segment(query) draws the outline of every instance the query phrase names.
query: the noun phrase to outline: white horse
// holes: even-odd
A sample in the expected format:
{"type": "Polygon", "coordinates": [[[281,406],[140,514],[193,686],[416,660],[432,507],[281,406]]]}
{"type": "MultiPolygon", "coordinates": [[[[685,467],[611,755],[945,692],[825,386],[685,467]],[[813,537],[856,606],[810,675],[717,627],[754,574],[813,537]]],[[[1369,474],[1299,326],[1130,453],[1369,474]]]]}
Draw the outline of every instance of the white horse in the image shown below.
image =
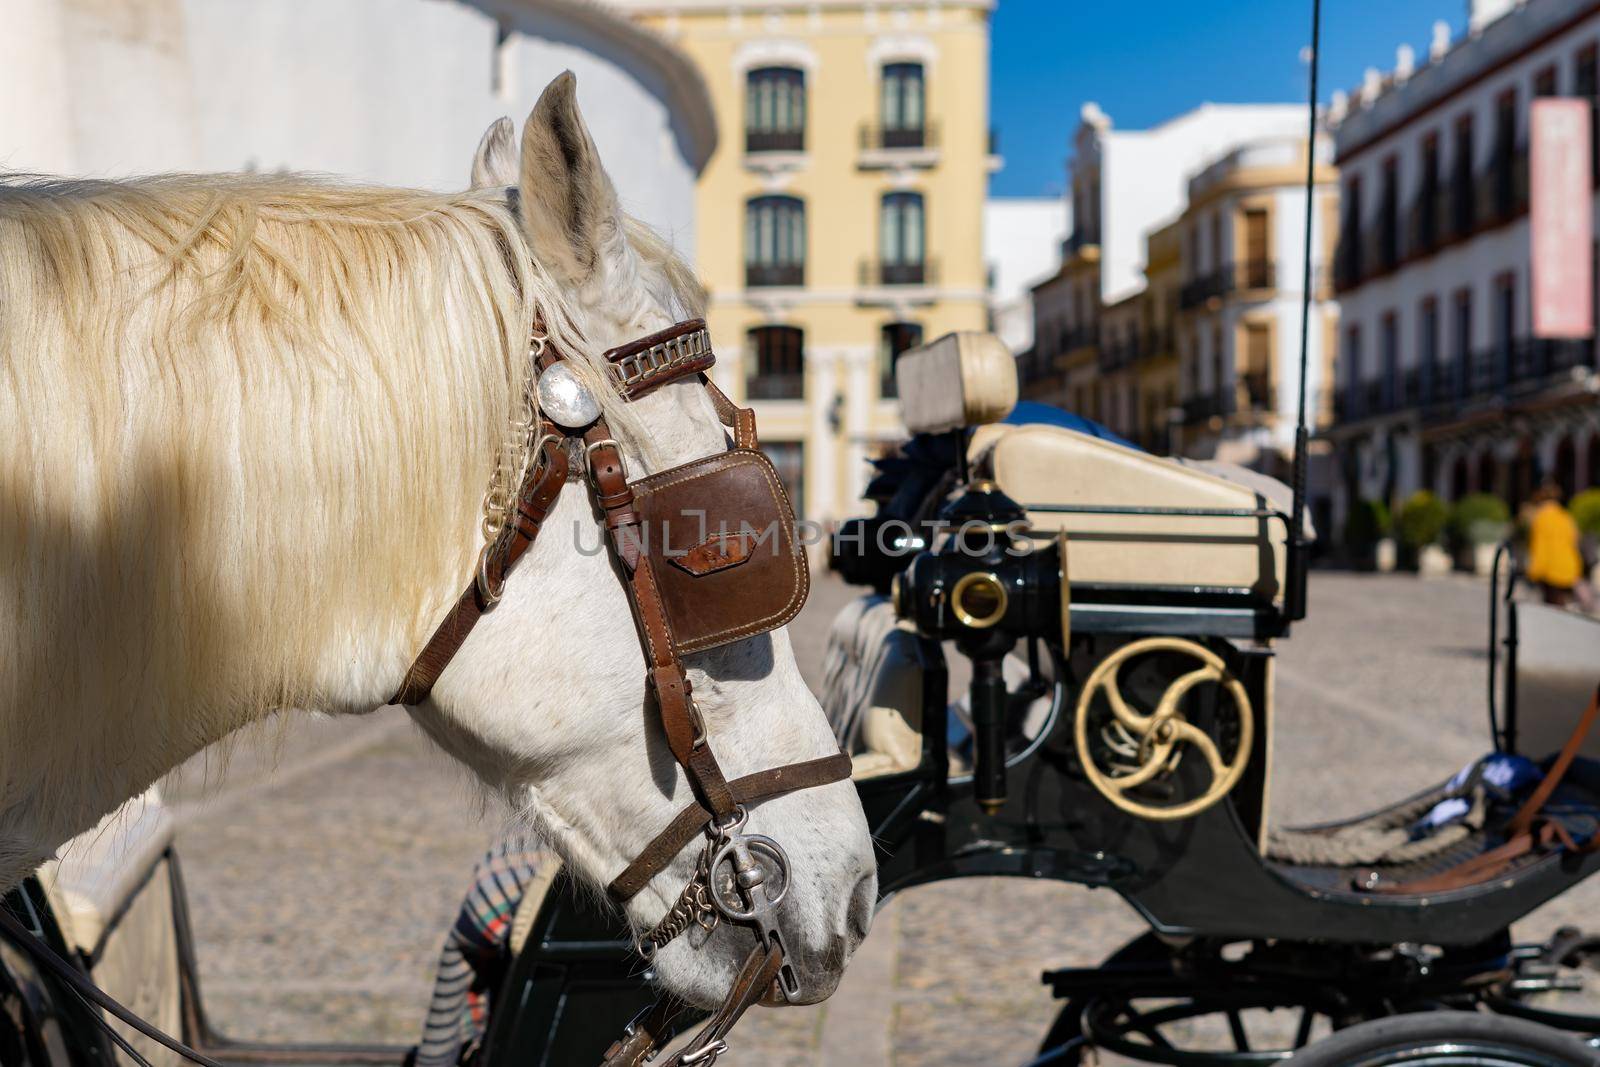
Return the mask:
{"type": "MultiPolygon", "coordinates": [[[[448,195],[344,186],[298,178],[179,176],[117,183],[34,179],[0,182],[0,886],[12,886],[62,844],[206,745],[286,707],[357,715],[381,706],[473,571],[486,488],[515,476],[527,444],[512,433],[529,373],[528,336],[535,313],[603,400],[633,476],[721,450],[726,438],[704,389],[686,380],[625,406],[601,377],[601,351],[695,314],[703,297],[686,267],[644,228],[625,218],[577,107],[570,73],[550,84],[526,122],[518,153],[507,122],[490,130],[474,168],[474,185],[515,184],[448,195]]],[[[585,883],[604,885],[693,797],[646,703],[644,666],[629,609],[581,485],[569,484],[505,592],[413,716],[428,734],[512,803],[585,883]]],[[[876,893],[874,852],[853,786],[845,782],[777,798],[752,811],[750,829],[780,839],[792,860],[794,884],[779,912],[785,943],[808,1000],[827,997],[868,926],[876,893]]],[[[729,777],[834,753],[837,745],[781,630],[690,658],[692,684],[713,743],[729,777]]],[[[680,937],[655,962],[661,985],[696,1004],[718,1002],[751,943],[749,931],[724,924],[701,946],[680,937]]],[[[659,920],[693,872],[693,846],[628,906],[638,930],[659,920]]]]}

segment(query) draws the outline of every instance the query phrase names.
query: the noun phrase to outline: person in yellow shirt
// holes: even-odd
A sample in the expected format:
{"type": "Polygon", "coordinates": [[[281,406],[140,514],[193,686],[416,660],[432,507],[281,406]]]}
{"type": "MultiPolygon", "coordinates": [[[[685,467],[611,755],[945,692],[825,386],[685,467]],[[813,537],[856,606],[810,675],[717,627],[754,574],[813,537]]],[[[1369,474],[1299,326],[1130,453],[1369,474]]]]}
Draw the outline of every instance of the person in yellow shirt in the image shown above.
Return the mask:
{"type": "Polygon", "coordinates": [[[1535,508],[1529,527],[1527,577],[1540,586],[1546,603],[1563,606],[1577,598],[1588,600],[1580,548],[1580,532],[1574,519],[1562,504],[1560,490],[1555,484],[1547,482],[1534,494],[1532,502],[1535,508]]]}

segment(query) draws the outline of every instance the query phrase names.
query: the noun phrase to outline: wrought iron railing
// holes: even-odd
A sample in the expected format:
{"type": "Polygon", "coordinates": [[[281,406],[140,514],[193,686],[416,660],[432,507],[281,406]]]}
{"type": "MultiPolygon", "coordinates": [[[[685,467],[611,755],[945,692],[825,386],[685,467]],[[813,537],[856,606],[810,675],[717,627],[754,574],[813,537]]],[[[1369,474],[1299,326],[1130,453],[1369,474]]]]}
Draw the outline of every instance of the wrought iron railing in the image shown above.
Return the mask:
{"type": "Polygon", "coordinates": [[[937,261],[929,259],[910,262],[889,261],[874,259],[863,259],[858,266],[858,282],[863,287],[892,286],[916,286],[937,284],[937,261]]]}
{"type": "Polygon", "coordinates": [[[781,152],[801,152],[805,149],[803,128],[793,130],[746,130],[746,153],[781,152]]]}
{"type": "Polygon", "coordinates": [[[804,282],[804,267],[803,263],[789,264],[755,264],[747,263],[745,270],[745,283],[747,287],[803,286],[804,282]]]}

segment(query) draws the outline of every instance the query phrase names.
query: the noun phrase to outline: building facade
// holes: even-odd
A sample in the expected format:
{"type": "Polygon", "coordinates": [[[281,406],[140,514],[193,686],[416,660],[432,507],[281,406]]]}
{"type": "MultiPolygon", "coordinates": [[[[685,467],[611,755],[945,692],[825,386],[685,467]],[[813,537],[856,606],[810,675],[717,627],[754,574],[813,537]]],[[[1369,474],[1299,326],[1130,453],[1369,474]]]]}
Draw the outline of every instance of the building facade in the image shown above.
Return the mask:
{"type": "Polygon", "coordinates": [[[989,0],[925,0],[902,4],[844,0],[613,0],[695,58],[710,88],[723,143],[699,182],[699,267],[710,292],[709,320],[719,353],[719,385],[756,408],[764,442],[809,518],[823,521],[855,512],[873,454],[904,435],[894,398],[893,359],[903,349],[953,330],[982,330],[989,323],[983,233],[987,177],[995,166],[988,124],[989,0]]]}
{"type": "Polygon", "coordinates": [[[1595,100],[1600,82],[1600,5],[1590,0],[1474,0],[1467,35],[1452,43],[1447,27],[1438,26],[1426,65],[1416,66],[1410,48],[1401,48],[1391,74],[1370,73],[1354,100],[1335,99],[1336,153],[1344,192],[1336,278],[1342,311],[1336,421],[1329,435],[1339,453],[1339,515],[1357,500],[1397,501],[1421,487],[1453,500],[1469,492],[1493,492],[1516,508],[1545,477],[1557,479],[1568,493],[1600,482],[1600,401],[1594,340],[1549,341],[1533,338],[1529,311],[1528,122],[1530,101],[1545,95],[1595,100]]]}
{"type": "Polygon", "coordinates": [[[628,210],[674,237],[683,251],[693,255],[696,178],[715,148],[717,129],[705,81],[687,56],[660,35],[587,0],[169,0],[86,3],[81,0],[0,0],[0,168],[64,174],[125,175],[173,171],[312,171],[392,184],[445,190],[465,188],[476,143],[491,121],[505,114],[523,120],[545,85],[565,68],[577,72],[582,110],[628,210]]]}
{"type": "MultiPolygon", "coordinates": [[[[1075,136],[1071,177],[1072,227],[1057,273],[1034,288],[1035,348],[1021,358],[1024,393],[1088,416],[1146,448],[1238,462],[1278,473],[1292,447],[1298,392],[1298,332],[1306,195],[1306,111],[1299,105],[1205,105],[1146,131],[1117,131],[1099,108],[1089,104],[1075,136]]],[[[1326,282],[1333,243],[1337,189],[1328,146],[1319,142],[1313,219],[1314,317],[1319,324],[1337,320],[1326,282]]],[[[1314,416],[1325,390],[1332,327],[1318,327],[1310,337],[1309,401],[1314,416]]]]}
{"type": "MultiPolygon", "coordinates": [[[[1294,445],[1300,383],[1299,347],[1306,243],[1306,139],[1300,136],[1251,140],[1211,163],[1189,181],[1187,204],[1177,225],[1183,281],[1178,300],[1177,330],[1179,398],[1182,415],[1179,449],[1186,455],[1242,464],[1280,477],[1287,475],[1294,445]]],[[[1311,212],[1311,327],[1307,336],[1307,412],[1314,431],[1331,390],[1326,387],[1335,347],[1338,311],[1331,299],[1331,266],[1337,231],[1337,186],[1330,143],[1318,139],[1311,212]]]]}

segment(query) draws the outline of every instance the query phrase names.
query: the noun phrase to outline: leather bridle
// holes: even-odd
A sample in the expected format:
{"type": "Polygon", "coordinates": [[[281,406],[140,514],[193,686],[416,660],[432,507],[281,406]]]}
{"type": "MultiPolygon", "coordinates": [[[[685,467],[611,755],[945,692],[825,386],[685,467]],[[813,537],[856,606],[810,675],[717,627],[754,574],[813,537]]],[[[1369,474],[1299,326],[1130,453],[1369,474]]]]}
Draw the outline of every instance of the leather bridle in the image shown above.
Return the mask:
{"type": "MultiPolygon", "coordinates": [[[[734,473],[760,467],[792,522],[780,484],[759,452],[753,411],[735,406],[704,374],[715,362],[704,320],[692,318],[606,353],[606,365],[620,395],[629,402],[671,382],[697,375],[733,439],[734,449],[630,484],[621,451],[592,398],[584,396],[558,348],[536,329],[531,346],[541,401],[529,425],[533,443],[520,482],[480,555],[476,574],[415,659],[390,703],[413,705],[425,700],[478,621],[498,603],[510,572],[533,543],[574,466],[584,471],[591,499],[601,515],[632,609],[646,661],[648,694],[675,758],[687,775],[695,797],[606,888],[619,907],[635,896],[699,836],[705,838],[693,877],[663,919],[636,942],[645,959],[695,924],[708,931],[722,921],[748,927],[756,939],[719,1008],[687,1045],[663,1062],[663,1067],[708,1067],[724,1052],[730,1027],[757,1001],[782,1003],[800,994],[773,916],[789,885],[789,860],[776,840],[743,832],[749,806],[797,791],[848,779],[852,761],[842,753],[762,771],[729,781],[721,769],[694,701],[682,654],[769,630],[791,619],[805,596],[803,550],[795,545],[797,590],[782,613],[682,639],[640,516],[651,482],[680,486],[698,478],[703,493],[734,485],[734,473]],[[553,381],[566,387],[563,394],[546,389],[553,381]]],[[[159,1030],[102,991],[2,908],[0,928],[83,997],[170,1050],[203,1067],[221,1066],[159,1030]]],[[[604,1054],[602,1067],[635,1067],[654,1058],[672,1037],[688,1006],[668,995],[634,1020],[604,1054]]],[[[701,572],[754,573],[741,542],[711,540],[699,546],[687,569],[701,572]]],[[[93,1011],[90,1015],[120,1047],[143,1063],[111,1026],[93,1011]]]]}
{"type": "MultiPolygon", "coordinates": [[[[783,1002],[799,996],[799,982],[787,960],[774,915],[791,879],[788,858],[776,840],[744,832],[748,806],[796,791],[848,779],[852,762],[842,753],[762,771],[729,781],[720,767],[694,699],[656,561],[646,549],[653,531],[644,529],[637,484],[629,482],[619,445],[593,402],[563,369],[564,354],[537,331],[531,353],[539,376],[539,408],[533,423],[533,453],[498,534],[485,545],[476,575],[418,655],[390,703],[416,705],[427,696],[478,620],[496,605],[510,572],[536,539],[573,466],[583,471],[591,500],[600,515],[633,612],[646,662],[647,692],[675,759],[687,775],[695,797],[606,888],[619,907],[634,897],[698,837],[705,838],[693,877],[664,917],[635,943],[645,959],[696,924],[707,931],[725,921],[753,929],[756,942],[721,1005],[691,1043],[663,1063],[668,1067],[712,1064],[726,1048],[725,1034],[747,1009],[761,999],[783,1002]],[[565,396],[546,386],[553,381],[565,387],[565,396]]],[[[734,405],[704,373],[715,363],[704,320],[692,318],[607,352],[604,359],[618,393],[629,402],[671,382],[697,376],[733,439],[731,454],[753,454],[758,445],[754,412],[734,405]]],[[[605,1054],[604,1067],[632,1067],[654,1056],[673,1035],[673,1023],[686,1007],[669,996],[635,1020],[605,1054]]],[[[789,614],[732,630],[743,636],[787,622],[804,597],[804,584],[789,614]]],[[[710,469],[693,475],[717,479],[716,459],[685,465],[710,469]]],[[[674,485],[673,471],[651,476],[674,485]]],[[[711,567],[742,564],[713,559],[711,567]]]]}

